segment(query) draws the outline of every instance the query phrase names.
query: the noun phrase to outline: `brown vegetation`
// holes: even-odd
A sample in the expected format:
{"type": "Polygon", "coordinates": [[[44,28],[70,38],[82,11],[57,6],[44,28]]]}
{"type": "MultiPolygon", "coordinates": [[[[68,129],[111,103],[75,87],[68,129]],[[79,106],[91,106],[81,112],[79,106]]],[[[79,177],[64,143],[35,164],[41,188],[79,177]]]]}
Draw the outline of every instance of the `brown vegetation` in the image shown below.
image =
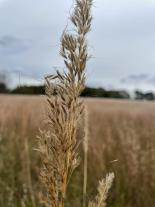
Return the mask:
{"type": "MultiPolygon", "coordinates": [[[[86,102],[88,106],[89,116],[89,138],[88,165],[88,193],[87,200],[92,200],[96,192],[96,187],[99,179],[107,172],[114,171],[116,176],[114,185],[108,202],[110,206],[146,207],[154,205],[155,200],[154,196],[155,192],[155,132],[155,103],[143,102],[121,101],[93,99],[87,99],[86,102]]],[[[10,207],[33,206],[33,203],[38,203],[38,197],[40,186],[38,179],[38,174],[40,170],[40,159],[37,152],[35,151],[36,145],[35,135],[38,133],[38,128],[44,124],[43,117],[46,117],[45,106],[46,102],[44,97],[22,96],[0,96],[0,179],[0,206],[10,207]]],[[[67,206],[80,206],[82,198],[82,183],[83,167],[81,164],[72,176],[67,195],[69,202],[65,202],[67,206]]],[[[77,132],[81,137],[81,129],[77,132]]],[[[82,156],[82,149],[80,155],[82,156]]]]}

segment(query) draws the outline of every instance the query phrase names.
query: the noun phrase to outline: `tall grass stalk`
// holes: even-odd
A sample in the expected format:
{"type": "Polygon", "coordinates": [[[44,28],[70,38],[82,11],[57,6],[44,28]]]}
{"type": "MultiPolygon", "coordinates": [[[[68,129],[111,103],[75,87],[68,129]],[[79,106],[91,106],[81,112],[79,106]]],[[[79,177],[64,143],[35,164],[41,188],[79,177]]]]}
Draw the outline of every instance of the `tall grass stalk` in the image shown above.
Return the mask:
{"type": "MultiPolygon", "coordinates": [[[[46,77],[46,90],[48,105],[48,126],[46,130],[41,132],[39,138],[39,149],[43,165],[41,172],[41,180],[45,187],[46,193],[43,194],[42,199],[46,206],[51,207],[64,207],[65,205],[67,187],[73,172],[79,164],[80,160],[78,153],[78,150],[81,140],[77,139],[77,130],[80,118],[84,111],[84,106],[83,101],[78,99],[85,86],[85,70],[88,57],[86,34],[90,31],[92,18],[91,12],[92,0],[76,0],[76,4],[74,8],[74,11],[70,18],[71,21],[74,26],[74,32],[71,34],[64,31],[61,41],[61,48],[60,53],[63,58],[67,69],[62,73],[56,70],[56,74],[46,77]]],[[[100,184],[99,195],[94,203],[90,203],[89,206],[100,206],[97,201],[104,202],[109,188],[112,181],[112,176],[108,176],[103,183],[105,187],[104,189],[100,184]],[[103,199],[99,200],[102,192],[103,199]]],[[[83,199],[83,206],[86,206],[87,171],[87,143],[85,143],[84,174],[83,199]]],[[[86,131],[85,142],[87,138],[87,133],[86,131]]]]}
{"type": "Polygon", "coordinates": [[[86,207],[87,197],[87,175],[88,159],[88,136],[89,138],[88,131],[88,111],[86,107],[85,106],[84,121],[84,131],[85,133],[83,143],[84,159],[84,168],[83,175],[84,173],[83,182],[83,207],[86,207]]]}
{"type": "Polygon", "coordinates": [[[47,206],[58,207],[64,207],[66,196],[67,185],[74,170],[79,164],[78,148],[81,141],[76,139],[77,128],[79,119],[84,109],[84,105],[82,101],[78,99],[78,98],[85,86],[85,71],[86,63],[88,58],[86,36],[90,29],[92,17],[91,12],[92,0],[76,0],[74,11],[70,19],[76,29],[73,35],[66,32],[63,33],[61,41],[61,49],[60,53],[64,60],[67,69],[64,73],[56,72],[56,75],[53,75],[46,77],[46,91],[48,98],[49,107],[48,116],[48,130],[41,133],[39,141],[39,148],[41,155],[43,166],[41,173],[41,179],[48,193],[44,197],[44,201],[47,206]]]}
{"type": "Polygon", "coordinates": [[[25,154],[26,164],[26,168],[25,166],[26,170],[27,180],[28,189],[30,193],[31,200],[33,207],[36,207],[35,197],[34,194],[32,182],[31,171],[31,162],[29,148],[28,138],[26,137],[24,141],[25,154]]]}

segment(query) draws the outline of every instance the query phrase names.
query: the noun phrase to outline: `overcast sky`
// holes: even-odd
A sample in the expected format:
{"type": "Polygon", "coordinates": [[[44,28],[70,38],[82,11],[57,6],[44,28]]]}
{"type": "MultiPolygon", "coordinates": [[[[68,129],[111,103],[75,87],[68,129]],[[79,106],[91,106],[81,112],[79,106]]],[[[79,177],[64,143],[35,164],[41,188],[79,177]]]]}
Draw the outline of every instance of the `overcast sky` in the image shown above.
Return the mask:
{"type": "MultiPolygon", "coordinates": [[[[151,89],[155,90],[155,0],[94,0],[93,15],[94,18],[91,32],[88,37],[89,49],[92,58],[89,62],[87,69],[87,85],[96,86],[101,86],[109,88],[125,88],[129,89],[138,88],[147,90],[151,89]]],[[[64,67],[61,57],[59,55],[59,41],[63,30],[67,23],[69,14],[71,12],[72,0],[0,0],[0,71],[4,71],[11,75],[11,85],[19,84],[18,75],[20,70],[21,78],[21,83],[41,83],[42,79],[45,74],[53,73],[55,67],[62,68],[64,67]]]]}

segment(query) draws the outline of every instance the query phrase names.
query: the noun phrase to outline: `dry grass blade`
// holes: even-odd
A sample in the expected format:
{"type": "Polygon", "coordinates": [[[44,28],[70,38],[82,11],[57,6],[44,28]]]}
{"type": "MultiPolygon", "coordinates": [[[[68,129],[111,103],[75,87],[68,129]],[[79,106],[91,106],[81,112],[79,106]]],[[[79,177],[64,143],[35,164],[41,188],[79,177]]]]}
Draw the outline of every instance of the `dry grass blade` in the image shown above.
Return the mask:
{"type": "Polygon", "coordinates": [[[95,199],[95,200],[89,203],[88,207],[105,207],[106,205],[106,200],[108,196],[109,189],[111,188],[113,182],[114,176],[114,175],[115,174],[111,173],[107,175],[105,179],[101,180],[99,183],[98,190],[98,194],[95,199]]]}
{"type": "Polygon", "coordinates": [[[88,132],[88,110],[89,109],[85,108],[84,119],[84,131],[85,135],[84,136],[83,143],[84,159],[84,170],[83,175],[84,173],[83,178],[83,207],[87,206],[86,205],[87,199],[86,200],[87,196],[87,175],[88,159],[88,135],[89,137],[88,132]]]}

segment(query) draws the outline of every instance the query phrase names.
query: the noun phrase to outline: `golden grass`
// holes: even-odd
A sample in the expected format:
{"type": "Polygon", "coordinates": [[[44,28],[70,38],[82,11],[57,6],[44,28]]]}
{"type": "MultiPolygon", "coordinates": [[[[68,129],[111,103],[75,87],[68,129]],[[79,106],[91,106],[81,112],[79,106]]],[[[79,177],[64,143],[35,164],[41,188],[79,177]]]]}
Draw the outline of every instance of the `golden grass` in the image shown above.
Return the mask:
{"type": "MultiPolygon", "coordinates": [[[[82,140],[84,143],[84,159],[83,192],[83,207],[89,206],[92,207],[102,207],[106,206],[106,200],[109,189],[110,188],[114,177],[113,173],[109,174],[106,178],[100,182],[97,195],[94,201],[87,203],[87,169],[88,133],[87,120],[85,115],[85,126],[82,127],[84,134],[81,140],[78,135],[79,122],[82,122],[82,115],[84,115],[84,103],[78,98],[85,87],[86,65],[89,57],[88,52],[87,40],[86,37],[91,28],[92,14],[91,15],[92,0],[75,0],[75,3],[72,15],[69,17],[74,27],[74,31],[70,32],[66,30],[62,33],[60,55],[63,57],[66,70],[62,72],[58,71],[54,75],[50,75],[45,78],[46,82],[46,92],[48,105],[47,120],[47,125],[40,130],[40,134],[38,137],[38,150],[40,154],[42,165],[40,177],[41,181],[44,186],[44,190],[42,190],[42,196],[41,200],[44,205],[48,207],[64,207],[67,201],[67,192],[69,184],[75,169],[80,165],[79,147],[82,140]]],[[[33,190],[30,184],[29,188],[33,205],[35,205],[34,197],[32,194],[33,190]]]]}
{"type": "MultiPolygon", "coordinates": [[[[93,99],[86,99],[85,101],[88,106],[89,118],[89,140],[88,163],[88,195],[87,200],[92,200],[96,192],[96,186],[98,182],[106,172],[114,171],[116,176],[114,186],[108,202],[110,206],[146,207],[154,205],[155,200],[154,196],[155,192],[155,118],[155,103],[151,102],[140,102],[93,99]]],[[[40,165],[40,159],[37,152],[34,149],[36,145],[35,135],[38,134],[38,128],[44,124],[43,118],[46,113],[45,108],[46,102],[44,97],[26,96],[2,96],[0,98],[0,179],[0,206],[10,207],[10,205],[14,207],[27,206],[33,206],[33,196],[35,199],[36,206],[38,203],[38,194],[40,190],[40,185],[38,180],[38,176],[40,165]]],[[[82,193],[82,184],[83,166],[82,164],[73,175],[67,195],[70,201],[65,203],[68,207],[73,206],[77,207],[81,205],[82,193]]],[[[78,133],[81,137],[81,130],[79,129],[78,133]]],[[[80,154],[82,155],[82,149],[80,154]]]]}
{"type": "Polygon", "coordinates": [[[40,130],[40,134],[38,137],[38,150],[40,153],[42,164],[40,177],[44,187],[41,201],[48,207],[64,207],[65,205],[68,186],[74,170],[78,167],[80,162],[79,153],[79,146],[81,141],[77,137],[77,131],[80,119],[84,109],[83,102],[78,99],[85,86],[85,71],[88,55],[86,37],[87,33],[90,32],[92,16],[91,14],[92,0],[76,0],[75,3],[73,13],[70,18],[71,21],[74,27],[74,32],[70,33],[68,31],[64,31],[61,39],[61,48],[60,53],[64,60],[67,69],[63,72],[57,71],[55,75],[50,75],[45,78],[46,82],[46,92],[48,105],[47,122],[47,127],[40,130]]]}

